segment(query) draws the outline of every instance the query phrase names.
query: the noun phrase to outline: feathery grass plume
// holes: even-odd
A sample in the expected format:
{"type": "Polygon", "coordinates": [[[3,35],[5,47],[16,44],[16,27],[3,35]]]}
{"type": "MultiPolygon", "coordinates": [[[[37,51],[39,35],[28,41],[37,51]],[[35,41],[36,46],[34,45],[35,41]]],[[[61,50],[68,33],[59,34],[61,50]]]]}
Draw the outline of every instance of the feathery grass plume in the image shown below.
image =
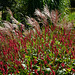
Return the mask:
{"type": "Polygon", "coordinates": [[[6,35],[11,37],[11,35],[8,28],[4,28],[0,26],[0,31],[3,35],[7,36],[6,35]]]}
{"type": "Polygon", "coordinates": [[[64,16],[64,17],[60,23],[60,25],[59,23],[60,27],[66,28],[66,30],[74,29],[74,22],[73,21],[71,22],[67,22],[65,18],[67,16],[64,16]]]}
{"type": "Polygon", "coordinates": [[[40,29],[39,23],[34,18],[31,18],[27,16],[27,21],[29,24],[31,24],[32,27],[32,26],[35,33],[35,30],[38,30],[39,32],[41,32],[41,29],[40,29]],[[36,29],[34,30],[34,29],[36,29]]]}
{"type": "MultiPolygon", "coordinates": [[[[20,29],[18,28],[18,25],[21,26],[21,30],[23,30],[25,32],[23,33],[25,36],[28,36],[30,34],[30,31],[32,32],[31,28],[29,31],[28,30],[25,30],[25,25],[21,23],[20,23],[13,17],[13,14],[12,11],[7,7],[8,12],[11,16],[10,18],[11,18],[11,20],[13,20],[14,21],[14,23],[16,23],[16,24],[12,24],[13,25],[13,29],[15,26],[17,29],[20,29]]],[[[31,19],[28,17],[28,22],[33,25],[34,29],[36,29],[40,31],[40,28],[37,21],[36,20],[32,18],[31,19]],[[35,22],[37,26],[35,26],[35,22]],[[34,22],[32,22],[33,20],[34,22]],[[30,21],[30,20],[32,20],[30,21]]]]}
{"type": "Polygon", "coordinates": [[[13,24],[7,21],[3,21],[2,19],[2,26],[0,26],[0,31],[2,32],[4,36],[8,36],[12,38],[13,37],[11,36],[16,37],[15,34],[16,34],[15,30],[18,31],[19,31],[19,29],[17,25],[15,24],[13,24]]]}
{"type": "Polygon", "coordinates": [[[41,21],[43,25],[47,26],[49,24],[48,19],[50,19],[51,23],[52,23],[56,26],[59,20],[60,15],[57,10],[53,10],[50,12],[47,5],[46,5],[43,10],[43,11],[38,10],[40,9],[36,9],[34,13],[37,17],[39,21],[41,21]]]}
{"type": "Polygon", "coordinates": [[[4,21],[3,22],[4,27],[9,29],[12,30],[12,24],[10,22],[4,21]]]}
{"type": "Polygon", "coordinates": [[[47,5],[45,6],[43,11],[41,11],[38,9],[36,9],[34,14],[37,16],[38,20],[42,22],[43,24],[44,25],[45,23],[45,26],[49,24],[47,20],[48,18],[48,16],[51,21],[52,24],[53,22],[53,25],[61,28],[63,27],[68,29],[66,30],[69,30],[73,28],[74,26],[73,22],[66,22],[68,21],[64,20],[64,17],[62,21],[64,22],[60,22],[59,23],[61,14],[59,14],[58,10],[54,10],[50,11],[49,10],[47,5]],[[42,21],[42,20],[43,20],[44,21],[42,21]]]}
{"type": "Polygon", "coordinates": [[[15,22],[17,26],[18,25],[22,26],[23,30],[25,29],[25,25],[17,21],[13,16],[13,14],[11,10],[7,7],[7,9],[8,13],[12,16],[10,17],[11,19],[12,20],[13,20],[14,24],[15,22]]]}
{"type": "Polygon", "coordinates": [[[18,31],[18,28],[19,30],[18,25],[10,23],[11,22],[3,20],[1,21],[2,23],[2,27],[10,29],[12,32],[13,29],[17,29],[18,31]]]}
{"type": "Polygon", "coordinates": [[[34,15],[36,15],[38,20],[41,22],[42,22],[42,23],[45,27],[48,23],[47,18],[47,16],[38,9],[35,9],[34,15]]]}
{"type": "Polygon", "coordinates": [[[43,13],[49,17],[51,18],[51,15],[47,5],[44,7],[43,13]]]}

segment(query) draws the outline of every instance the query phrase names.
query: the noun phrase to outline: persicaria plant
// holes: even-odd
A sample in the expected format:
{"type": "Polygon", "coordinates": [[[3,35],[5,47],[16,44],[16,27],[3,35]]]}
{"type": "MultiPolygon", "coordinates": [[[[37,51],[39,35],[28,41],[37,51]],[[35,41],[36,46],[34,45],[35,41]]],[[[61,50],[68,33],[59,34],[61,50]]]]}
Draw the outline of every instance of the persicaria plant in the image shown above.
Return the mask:
{"type": "Polygon", "coordinates": [[[8,22],[7,26],[5,24],[5,27],[9,27],[10,28],[4,28],[0,27],[0,60],[0,75],[74,75],[75,73],[75,30],[70,28],[74,27],[73,26],[73,24],[65,23],[63,18],[63,25],[61,22],[60,25],[58,21],[60,14],[59,16],[57,9],[55,12],[54,10],[50,13],[48,9],[48,7],[45,7],[43,13],[39,10],[37,10],[36,9],[35,14],[38,18],[38,22],[33,18],[27,17],[28,19],[28,23],[32,24],[33,30],[31,29],[28,31],[24,30],[24,25],[20,23],[14,18],[10,9],[8,9],[12,19],[13,19],[16,24],[15,27],[18,29],[16,30],[14,30],[14,28],[13,24],[9,23],[8,22]],[[19,29],[17,26],[18,23],[20,27],[21,26],[22,26],[20,30],[19,29]],[[39,22],[43,25],[40,29],[39,22]],[[22,34],[22,29],[25,33],[26,34],[22,34]],[[48,23],[48,19],[50,22],[50,19],[52,23],[48,23]]]}
{"type": "Polygon", "coordinates": [[[55,27],[54,29],[54,26],[47,26],[43,28],[42,32],[38,32],[40,31],[36,30],[36,33],[33,33],[33,36],[30,32],[29,36],[25,37],[22,36],[22,34],[19,34],[17,38],[18,39],[14,38],[4,37],[1,33],[0,36],[0,75],[10,75],[8,74],[12,75],[14,74],[15,75],[20,75],[18,74],[23,75],[71,75],[75,74],[75,40],[74,38],[75,36],[73,32],[75,31],[71,30],[67,31],[66,30],[65,28],[61,29],[60,27],[55,27]]]}

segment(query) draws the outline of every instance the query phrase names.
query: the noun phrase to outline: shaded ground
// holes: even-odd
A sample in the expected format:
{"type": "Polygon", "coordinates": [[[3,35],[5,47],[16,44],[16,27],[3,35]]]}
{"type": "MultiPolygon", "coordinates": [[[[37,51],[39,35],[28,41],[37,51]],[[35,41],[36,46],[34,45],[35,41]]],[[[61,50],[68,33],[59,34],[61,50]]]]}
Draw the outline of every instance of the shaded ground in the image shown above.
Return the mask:
{"type": "Polygon", "coordinates": [[[0,18],[2,13],[0,10],[0,18]]]}

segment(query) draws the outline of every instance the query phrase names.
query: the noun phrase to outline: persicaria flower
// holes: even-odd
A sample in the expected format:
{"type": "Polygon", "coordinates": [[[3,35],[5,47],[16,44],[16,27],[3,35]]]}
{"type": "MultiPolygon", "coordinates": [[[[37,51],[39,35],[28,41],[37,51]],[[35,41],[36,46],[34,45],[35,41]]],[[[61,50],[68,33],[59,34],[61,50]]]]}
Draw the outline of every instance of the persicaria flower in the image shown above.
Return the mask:
{"type": "Polygon", "coordinates": [[[7,64],[4,65],[7,70],[7,64]]]}
{"type": "Polygon", "coordinates": [[[37,70],[38,69],[34,70],[36,74],[37,75],[39,75],[37,71],[37,70]]]}
{"type": "Polygon", "coordinates": [[[49,47],[49,43],[46,43],[45,46],[48,47],[49,47]]]}
{"type": "Polygon", "coordinates": [[[45,60],[43,59],[45,58],[41,57],[42,60],[45,60]]]}
{"type": "Polygon", "coordinates": [[[14,68],[17,69],[17,68],[14,64],[14,68]]]}
{"type": "Polygon", "coordinates": [[[6,50],[3,50],[4,57],[7,53],[6,50]]]}
{"type": "Polygon", "coordinates": [[[15,60],[15,62],[17,65],[21,64],[21,62],[17,60],[15,60]]]}
{"type": "Polygon", "coordinates": [[[63,63],[61,63],[61,66],[64,67],[66,65],[63,63]]]}
{"type": "Polygon", "coordinates": [[[72,71],[75,72],[75,69],[72,68],[72,71]]]}
{"type": "Polygon", "coordinates": [[[33,70],[32,67],[32,60],[31,60],[30,64],[31,72],[33,70]]]}
{"type": "Polygon", "coordinates": [[[48,75],[51,75],[51,71],[50,74],[48,75]]]}
{"type": "Polygon", "coordinates": [[[31,40],[31,44],[33,47],[33,42],[31,40]]]}
{"type": "Polygon", "coordinates": [[[45,35],[48,31],[47,28],[45,28],[45,35]]]}
{"type": "Polygon", "coordinates": [[[25,54],[23,54],[23,58],[25,58],[25,54]]]}
{"type": "Polygon", "coordinates": [[[21,40],[21,44],[24,44],[23,39],[19,39],[21,40]]]}
{"type": "Polygon", "coordinates": [[[50,45],[53,46],[53,45],[55,42],[56,41],[52,40],[50,45]]]}
{"type": "Polygon", "coordinates": [[[47,55],[48,60],[50,60],[49,56],[47,55]]]}
{"type": "Polygon", "coordinates": [[[64,38],[62,36],[61,41],[64,42],[64,38]]]}
{"type": "Polygon", "coordinates": [[[24,70],[24,66],[21,65],[21,66],[24,70]]]}
{"type": "Polygon", "coordinates": [[[4,74],[5,70],[5,69],[3,68],[1,69],[4,74]]]}
{"type": "Polygon", "coordinates": [[[44,71],[42,71],[43,75],[44,75],[44,71]]]}
{"type": "Polygon", "coordinates": [[[27,48],[25,48],[25,52],[28,54],[27,48]]]}
{"type": "Polygon", "coordinates": [[[45,66],[47,63],[46,59],[44,62],[45,66]]]}
{"type": "Polygon", "coordinates": [[[34,66],[37,62],[34,58],[34,66]]]}
{"type": "Polygon", "coordinates": [[[18,71],[17,69],[17,73],[21,73],[18,71]]]}
{"type": "Polygon", "coordinates": [[[55,72],[53,71],[52,70],[53,74],[54,75],[55,75],[55,72]]]}
{"type": "Polygon", "coordinates": [[[18,53],[18,48],[16,47],[14,47],[15,53],[18,53]]]}
{"type": "Polygon", "coordinates": [[[29,69],[28,64],[27,65],[27,69],[29,69]]]}
{"type": "Polygon", "coordinates": [[[0,65],[3,65],[3,63],[4,62],[0,61],[0,65]]]}

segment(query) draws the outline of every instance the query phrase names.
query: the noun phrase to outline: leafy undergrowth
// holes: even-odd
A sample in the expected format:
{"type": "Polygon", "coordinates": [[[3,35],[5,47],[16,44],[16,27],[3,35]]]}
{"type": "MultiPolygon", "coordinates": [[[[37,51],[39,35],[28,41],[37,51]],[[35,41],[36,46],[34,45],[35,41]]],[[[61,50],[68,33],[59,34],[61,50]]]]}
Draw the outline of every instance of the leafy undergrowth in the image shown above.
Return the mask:
{"type": "Polygon", "coordinates": [[[3,34],[0,33],[0,75],[70,75],[75,74],[75,37],[74,33],[75,31],[73,30],[66,31],[66,30],[64,27],[63,29],[59,27],[52,26],[48,26],[43,28],[42,32],[39,32],[37,29],[37,33],[33,33],[33,35],[29,34],[29,36],[25,37],[21,36],[23,35],[19,33],[18,32],[19,36],[18,35],[16,40],[15,38],[4,37],[3,34]]]}
{"type": "Polygon", "coordinates": [[[67,15],[66,20],[69,21],[74,21],[75,19],[75,12],[71,12],[73,13],[69,13],[69,15],[67,15]]]}

